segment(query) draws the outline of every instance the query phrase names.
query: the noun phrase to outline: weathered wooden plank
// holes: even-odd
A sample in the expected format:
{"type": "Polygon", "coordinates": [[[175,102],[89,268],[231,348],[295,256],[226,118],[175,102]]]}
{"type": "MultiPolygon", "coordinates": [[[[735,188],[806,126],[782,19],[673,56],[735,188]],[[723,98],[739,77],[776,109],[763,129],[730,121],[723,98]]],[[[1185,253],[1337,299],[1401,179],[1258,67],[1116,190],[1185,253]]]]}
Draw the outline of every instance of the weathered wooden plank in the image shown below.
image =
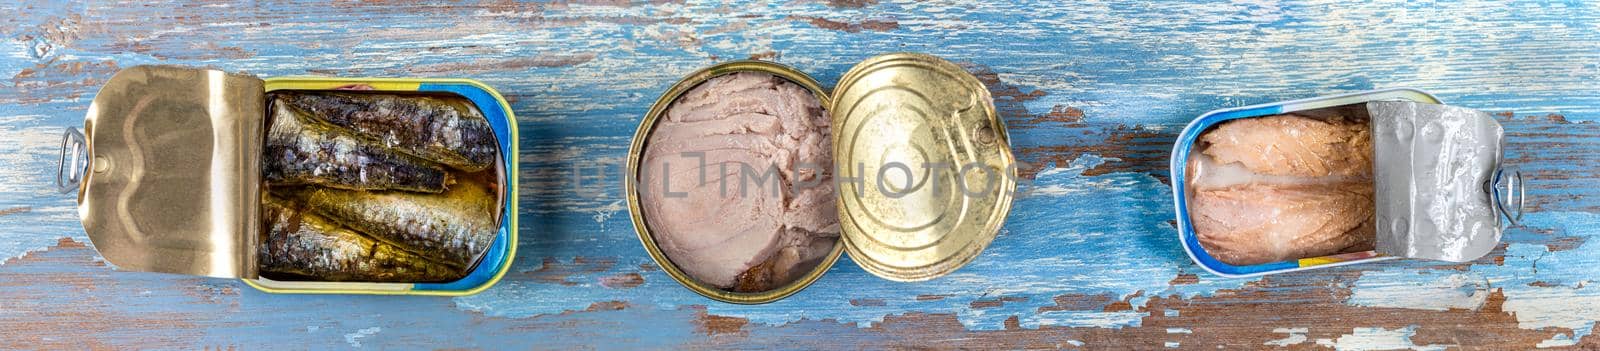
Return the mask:
{"type": "Polygon", "coordinates": [[[1349,3],[1322,0],[1245,2],[901,2],[849,1],[728,4],[704,2],[608,3],[437,2],[412,4],[307,1],[70,3],[0,3],[0,37],[0,100],[0,258],[0,338],[20,347],[171,348],[272,345],[311,349],[335,347],[628,348],[659,346],[744,348],[979,347],[1188,348],[1284,346],[1388,347],[1471,346],[1520,349],[1538,345],[1600,347],[1591,331],[1600,314],[1595,223],[1600,146],[1600,7],[1582,2],[1349,3]],[[140,64],[197,65],[266,75],[461,76],[488,81],[511,99],[523,133],[522,250],[507,281],[480,295],[458,298],[266,295],[233,281],[114,271],[97,260],[77,222],[71,198],[48,189],[60,129],[78,124],[96,89],[119,68],[140,64]],[[718,305],[678,287],[648,259],[634,237],[622,200],[620,164],[636,121],[658,94],[683,74],[713,62],[751,57],[783,61],[830,83],[858,60],[888,51],[928,51],[964,64],[990,86],[1030,179],[1001,237],[975,263],[948,277],[920,284],[882,282],[844,260],[813,287],[779,303],[757,306],[718,305]],[[1165,169],[1172,138],[1188,119],[1215,108],[1396,86],[1425,87],[1454,104],[1498,112],[1511,137],[1507,157],[1531,176],[1533,212],[1490,257],[1468,264],[1397,262],[1244,280],[1216,279],[1189,263],[1176,242],[1165,169]]]}

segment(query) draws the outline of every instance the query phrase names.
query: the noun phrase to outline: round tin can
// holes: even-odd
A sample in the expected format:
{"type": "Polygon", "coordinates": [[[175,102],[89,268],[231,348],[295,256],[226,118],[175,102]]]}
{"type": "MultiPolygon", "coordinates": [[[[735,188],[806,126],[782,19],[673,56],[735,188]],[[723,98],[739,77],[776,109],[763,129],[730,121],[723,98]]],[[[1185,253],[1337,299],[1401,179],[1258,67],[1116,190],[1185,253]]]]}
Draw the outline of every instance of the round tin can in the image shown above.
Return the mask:
{"type": "Polygon", "coordinates": [[[982,83],[953,63],[925,54],[895,53],[867,59],[848,70],[831,96],[807,74],[783,65],[764,61],[737,61],[718,64],[695,71],[673,85],[654,104],[642,120],[630,147],[625,184],[633,225],[647,252],[669,276],[689,289],[714,300],[744,304],[768,303],[792,295],[818,280],[846,250],[867,272],[893,281],[922,281],[946,275],[974,259],[994,239],[1008,211],[1016,187],[1014,162],[1003,122],[996,116],[991,97],[982,83]],[[681,95],[711,78],[737,72],[763,72],[784,78],[812,92],[832,117],[831,138],[836,179],[851,179],[851,183],[840,183],[835,200],[841,227],[841,240],[817,267],[799,278],[772,290],[753,293],[730,292],[698,281],[676,267],[658,246],[643,214],[637,184],[644,151],[657,121],[681,95]]]}
{"type": "Polygon", "coordinates": [[[688,289],[715,300],[732,303],[753,304],[775,301],[796,293],[813,283],[830,267],[835,263],[843,251],[842,245],[836,245],[815,268],[793,281],[772,290],[750,293],[728,291],[699,281],[691,277],[671,262],[659,247],[649,230],[643,215],[637,179],[649,135],[670,106],[682,95],[702,83],[715,77],[738,72],[762,72],[783,78],[811,92],[825,109],[830,106],[828,94],[813,78],[795,69],[780,64],[764,61],[742,60],[718,64],[695,71],[673,85],[654,103],[641,122],[632,140],[627,163],[628,176],[624,184],[632,221],[637,234],[648,253],[663,271],[688,289]]]}

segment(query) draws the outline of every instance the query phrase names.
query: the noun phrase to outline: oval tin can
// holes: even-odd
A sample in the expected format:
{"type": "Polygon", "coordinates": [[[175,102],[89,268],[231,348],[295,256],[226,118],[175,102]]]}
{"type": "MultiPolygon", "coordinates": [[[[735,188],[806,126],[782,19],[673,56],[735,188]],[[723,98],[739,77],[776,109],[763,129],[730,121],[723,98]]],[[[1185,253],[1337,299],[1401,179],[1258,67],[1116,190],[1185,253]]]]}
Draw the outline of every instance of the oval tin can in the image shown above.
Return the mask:
{"type": "Polygon", "coordinates": [[[1016,187],[1014,162],[1003,122],[997,117],[989,93],[981,82],[955,64],[930,55],[897,52],[870,58],[849,69],[831,96],[807,74],[777,63],[753,60],[726,62],[695,71],[673,85],[654,104],[642,120],[630,147],[625,185],[633,226],[648,254],[670,277],[691,290],[717,301],[744,304],[768,303],[793,295],[818,280],[846,250],[863,269],[879,277],[896,281],[923,281],[946,275],[974,259],[995,237],[1009,209],[1016,187]],[[983,172],[963,172],[957,167],[934,181],[948,188],[915,187],[902,194],[880,194],[873,186],[840,187],[835,201],[840,219],[841,240],[819,265],[798,279],[771,290],[753,293],[731,292],[698,281],[677,268],[656,244],[642,210],[637,180],[650,133],[670,105],[681,95],[711,78],[736,72],[765,72],[788,80],[809,90],[831,114],[835,176],[871,179],[884,164],[901,164],[915,170],[927,164],[969,164],[983,172]],[[963,178],[993,176],[974,196],[955,187],[963,178]],[[863,196],[845,196],[863,189],[863,196]]]}
{"type": "Polygon", "coordinates": [[[1170,177],[1172,185],[1179,240],[1189,258],[1202,268],[1216,275],[1227,277],[1248,277],[1371,262],[1396,258],[1391,256],[1382,256],[1373,251],[1354,252],[1253,265],[1229,265],[1209,255],[1197,238],[1187,205],[1186,173],[1190,153],[1200,135],[1214,126],[1225,121],[1336,107],[1375,101],[1390,101],[1397,100],[1436,104],[1440,103],[1439,99],[1424,91],[1410,88],[1392,88],[1386,89],[1214,110],[1197,117],[1180,133],[1173,149],[1170,164],[1170,177]]]}
{"type": "Polygon", "coordinates": [[[214,70],[167,66],[136,66],[119,72],[109,80],[91,104],[82,134],[70,129],[63,143],[62,168],[57,180],[63,191],[78,190],[79,214],[95,247],[109,262],[125,270],[236,278],[255,288],[272,293],[428,295],[462,296],[477,293],[495,284],[511,266],[517,243],[517,129],[510,106],[493,88],[471,79],[279,77],[265,79],[214,70]],[[497,140],[500,201],[498,229],[485,254],[462,279],[441,283],[397,283],[274,281],[259,276],[255,255],[260,229],[262,139],[265,132],[265,95],[271,91],[304,91],[355,90],[404,94],[451,94],[467,99],[487,118],[497,140]]]}

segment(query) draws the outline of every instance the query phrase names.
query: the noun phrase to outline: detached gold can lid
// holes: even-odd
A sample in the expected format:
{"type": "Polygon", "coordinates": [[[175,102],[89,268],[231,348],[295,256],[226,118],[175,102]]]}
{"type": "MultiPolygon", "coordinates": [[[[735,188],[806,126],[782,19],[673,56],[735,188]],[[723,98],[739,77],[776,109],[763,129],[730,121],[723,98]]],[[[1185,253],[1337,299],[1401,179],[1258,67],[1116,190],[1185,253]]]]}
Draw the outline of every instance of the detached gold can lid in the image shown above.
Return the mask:
{"type": "Polygon", "coordinates": [[[265,101],[263,82],[252,76],[212,70],[162,66],[137,66],[117,72],[102,88],[89,107],[85,122],[88,162],[79,195],[79,215],[89,237],[102,256],[120,269],[236,278],[256,277],[255,246],[259,229],[260,156],[264,125],[265,101]]]}
{"type": "Polygon", "coordinates": [[[843,76],[834,91],[832,108],[835,166],[841,229],[848,254],[866,270],[879,277],[899,281],[922,281],[949,274],[975,258],[996,236],[1010,208],[1016,185],[1016,171],[1004,124],[996,115],[991,96],[979,80],[955,64],[930,55],[901,53],[873,57],[856,65],[843,76]]]}

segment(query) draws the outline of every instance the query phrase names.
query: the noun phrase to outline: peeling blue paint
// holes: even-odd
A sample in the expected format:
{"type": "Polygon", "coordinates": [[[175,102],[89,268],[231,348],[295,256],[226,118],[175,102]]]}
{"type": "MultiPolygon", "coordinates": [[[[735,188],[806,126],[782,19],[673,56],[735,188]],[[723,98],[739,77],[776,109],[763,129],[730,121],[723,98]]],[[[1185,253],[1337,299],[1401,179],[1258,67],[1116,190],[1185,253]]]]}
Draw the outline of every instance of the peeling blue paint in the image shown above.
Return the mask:
{"type": "MultiPolygon", "coordinates": [[[[234,281],[112,271],[102,267],[20,262],[0,264],[0,283],[20,284],[5,310],[49,323],[55,311],[94,308],[115,313],[102,319],[193,324],[199,335],[146,335],[130,328],[45,336],[65,340],[78,337],[179,348],[220,345],[271,345],[289,337],[306,348],[401,348],[420,345],[475,345],[487,348],[579,348],[602,338],[614,348],[694,347],[716,336],[699,329],[698,310],[774,327],[763,341],[782,342],[847,332],[905,313],[951,313],[969,330],[999,330],[1014,315],[1025,329],[1050,326],[1137,327],[1147,312],[1177,317],[1178,310],[1139,311],[1153,296],[1208,296],[1257,281],[1215,278],[1193,266],[1176,243],[1169,188],[1148,169],[1085,176],[1085,171],[1128,161],[1110,153],[1066,154],[1025,187],[1001,235],[977,261],[952,275],[920,284],[878,280],[845,259],[802,293],[770,305],[740,306],[715,303],[683,289],[655,268],[637,241],[621,199],[621,166],[632,131],[651,102],[682,75],[711,63],[768,52],[829,85],[856,61],[887,51],[930,52],[996,76],[1000,89],[1015,88],[1022,96],[1002,95],[1015,149],[1101,145],[1123,128],[1170,132],[1200,113],[1218,108],[1394,86],[1425,87],[1452,104],[1525,116],[1559,113],[1571,122],[1600,121],[1600,50],[1593,49],[1600,12],[1592,3],[1564,1],[1440,5],[1391,1],[1352,5],[1321,1],[1212,2],[934,3],[888,1],[858,9],[834,9],[820,2],[771,2],[740,8],[709,2],[623,6],[509,4],[505,7],[442,4],[396,9],[303,1],[194,4],[156,1],[130,6],[53,2],[0,4],[0,12],[23,14],[0,20],[0,107],[0,207],[27,206],[32,210],[0,217],[0,261],[30,252],[49,259],[74,260],[65,252],[38,252],[65,237],[87,243],[69,197],[49,190],[57,133],[66,126],[81,126],[85,108],[110,68],[68,69],[75,65],[169,64],[207,66],[262,75],[459,76],[485,80],[512,100],[523,136],[520,258],[505,281],[480,295],[458,298],[266,295],[234,281]],[[1039,312],[1063,294],[1128,299],[1133,311],[1071,310],[1039,312]],[[893,20],[894,29],[852,33],[818,28],[808,17],[834,21],[893,20]],[[1023,122],[1059,106],[1079,108],[1085,117],[1072,125],[1023,122]],[[643,284],[629,288],[605,287],[600,279],[626,273],[641,273],[643,284]],[[28,281],[48,276],[89,277],[98,287],[28,281]],[[602,170],[604,177],[586,174],[582,191],[572,176],[579,166],[602,170]],[[794,321],[838,320],[796,331],[794,321]],[[1172,285],[1179,274],[1196,274],[1198,283],[1172,285]],[[617,312],[603,307],[614,301],[627,306],[617,312]],[[540,268],[572,270],[554,276],[540,268]]],[[[1333,272],[1366,271],[1351,287],[1350,305],[1432,309],[1476,306],[1478,297],[1498,288],[1525,328],[1572,327],[1573,336],[1553,335],[1548,345],[1568,344],[1591,333],[1600,306],[1595,241],[1594,157],[1521,165],[1530,173],[1571,177],[1535,180],[1530,196],[1552,200],[1507,234],[1504,265],[1481,261],[1463,272],[1431,269],[1444,264],[1408,261],[1329,270],[1333,272]],[[1577,249],[1553,252],[1544,244],[1567,236],[1587,240],[1577,249]]],[[[1597,148],[1523,125],[1510,125],[1509,160],[1549,153],[1552,148],[1597,148]]],[[[1163,145],[1144,146],[1132,151],[1161,154],[1163,145]]],[[[1383,338],[1377,346],[1411,346],[1383,338]]]]}

